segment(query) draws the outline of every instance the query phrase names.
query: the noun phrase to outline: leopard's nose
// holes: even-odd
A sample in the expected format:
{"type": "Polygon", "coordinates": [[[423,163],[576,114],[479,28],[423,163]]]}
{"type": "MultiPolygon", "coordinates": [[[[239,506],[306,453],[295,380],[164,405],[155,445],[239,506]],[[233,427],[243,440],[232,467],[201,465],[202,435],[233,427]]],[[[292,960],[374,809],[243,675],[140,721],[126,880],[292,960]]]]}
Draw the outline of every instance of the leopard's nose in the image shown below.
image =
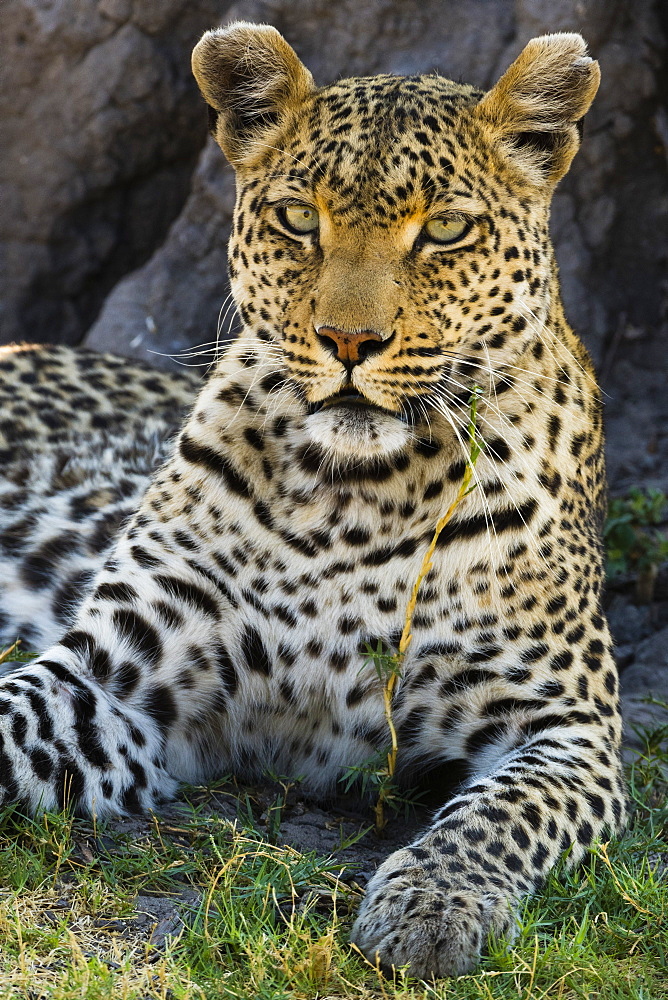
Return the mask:
{"type": "Polygon", "coordinates": [[[380,334],[371,330],[365,330],[358,332],[350,332],[331,327],[322,326],[317,329],[316,334],[321,345],[345,365],[349,369],[363,361],[371,355],[382,351],[388,344],[388,339],[383,340],[380,334]]]}

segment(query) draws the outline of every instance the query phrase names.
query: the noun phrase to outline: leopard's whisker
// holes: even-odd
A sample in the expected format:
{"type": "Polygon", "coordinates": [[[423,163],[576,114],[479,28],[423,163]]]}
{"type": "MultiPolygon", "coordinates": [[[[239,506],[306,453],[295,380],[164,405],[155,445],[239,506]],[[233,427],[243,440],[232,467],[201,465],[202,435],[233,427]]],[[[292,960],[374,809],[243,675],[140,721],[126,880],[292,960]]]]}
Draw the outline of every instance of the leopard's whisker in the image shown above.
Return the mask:
{"type": "Polygon", "coordinates": [[[221,319],[223,308],[222,306],[219,314],[217,326],[217,332],[216,336],[218,345],[220,341],[222,331],[225,324],[230,316],[225,336],[229,336],[233,322],[236,316],[240,315],[240,310],[242,303],[237,303],[230,292],[230,300],[221,319]]]}
{"type": "MultiPolygon", "coordinates": [[[[540,549],[536,533],[526,521],[519,506],[503,476],[498,476],[504,491],[521,520],[525,529],[537,544],[537,550],[540,556],[540,549]]],[[[522,490],[522,482],[515,471],[509,468],[507,462],[504,462],[502,457],[483,436],[484,445],[483,452],[493,456],[498,462],[503,464],[505,474],[509,473],[514,483],[518,488],[522,490]]],[[[453,394],[449,401],[451,406],[455,407],[457,412],[461,412],[463,422],[468,418],[468,410],[453,394]]],[[[478,416],[481,422],[488,424],[498,434],[497,428],[487,420],[487,418],[479,411],[478,416]]],[[[540,557],[545,569],[549,569],[544,558],[540,557]]],[[[521,458],[521,452],[514,452],[516,458],[521,458]]],[[[503,413],[498,414],[503,417],[503,413]]],[[[489,403],[488,399],[484,401],[489,403]]]]}
{"type": "MultiPolygon", "coordinates": [[[[545,381],[565,386],[569,384],[567,380],[554,376],[550,376],[543,372],[537,373],[537,372],[510,362],[502,361],[496,367],[493,363],[490,370],[486,364],[485,364],[471,357],[460,355],[455,357],[458,363],[475,367],[480,367],[488,371],[496,378],[501,378],[509,371],[518,371],[535,377],[538,373],[545,381]]],[[[526,382],[524,384],[532,385],[534,383],[526,382]]]]}
{"type": "Polygon", "coordinates": [[[226,427],[230,427],[234,422],[241,412],[252,391],[259,379],[274,374],[283,374],[282,369],[275,369],[267,371],[263,369],[257,368],[243,398],[237,408],[228,421],[226,427]]]}
{"type": "Polygon", "coordinates": [[[444,416],[454,433],[465,463],[470,465],[473,480],[478,489],[482,502],[483,515],[486,523],[486,533],[491,548],[493,532],[497,547],[497,552],[500,556],[500,550],[498,538],[488,499],[482,486],[478,470],[475,463],[470,464],[470,450],[467,444],[468,428],[466,423],[462,423],[458,429],[455,419],[455,415],[439,400],[427,398],[427,403],[444,416]]]}
{"type": "MultiPolygon", "coordinates": [[[[512,434],[516,434],[513,423],[498,405],[498,399],[494,404],[489,396],[484,396],[484,405],[488,407],[493,414],[498,417],[512,434]]],[[[447,386],[442,386],[441,391],[447,394],[448,402],[464,412],[466,407],[456,395],[448,390],[447,386]]],[[[498,435],[500,429],[480,410],[478,415],[480,420],[486,424],[492,430],[498,435]]],[[[449,380],[458,388],[464,391],[468,391],[469,387],[452,379],[449,380]]],[[[523,456],[519,450],[514,453],[521,465],[523,461],[523,456]]],[[[527,460],[524,467],[527,472],[531,471],[527,460]]],[[[487,442],[487,448],[489,449],[489,445],[487,442]]]]}
{"type": "MultiPolygon", "coordinates": [[[[513,375],[512,377],[516,395],[522,402],[525,406],[529,406],[529,399],[519,391],[518,386],[523,386],[530,390],[534,397],[538,396],[542,397],[547,395],[544,390],[533,382],[518,378],[513,375]]],[[[485,365],[478,363],[477,367],[483,372],[490,375],[490,388],[494,388],[494,393],[498,402],[498,395],[496,389],[496,380],[508,378],[505,373],[494,369],[490,369],[485,365]]],[[[454,375],[451,373],[447,375],[448,380],[458,385],[464,390],[469,387],[461,383],[455,382],[454,375]]],[[[467,373],[461,372],[462,377],[467,378],[467,373]]],[[[500,409],[499,416],[502,416],[500,409]]]]}
{"type": "Polygon", "coordinates": [[[526,302],[520,301],[520,308],[525,309],[529,316],[536,324],[532,327],[541,341],[548,350],[555,363],[559,363],[555,351],[563,351],[574,364],[584,378],[590,385],[594,393],[598,396],[599,388],[593,376],[584,367],[581,362],[571,351],[563,341],[547,323],[539,318],[526,302]],[[551,336],[549,341],[544,337],[545,332],[551,336]]]}
{"type": "MultiPolygon", "coordinates": [[[[254,144],[261,147],[279,152],[293,160],[301,166],[302,166],[308,175],[312,175],[313,171],[307,167],[305,163],[297,157],[283,149],[269,144],[258,139],[254,139],[254,144]]],[[[296,177],[299,175],[291,175],[296,177]]]]}

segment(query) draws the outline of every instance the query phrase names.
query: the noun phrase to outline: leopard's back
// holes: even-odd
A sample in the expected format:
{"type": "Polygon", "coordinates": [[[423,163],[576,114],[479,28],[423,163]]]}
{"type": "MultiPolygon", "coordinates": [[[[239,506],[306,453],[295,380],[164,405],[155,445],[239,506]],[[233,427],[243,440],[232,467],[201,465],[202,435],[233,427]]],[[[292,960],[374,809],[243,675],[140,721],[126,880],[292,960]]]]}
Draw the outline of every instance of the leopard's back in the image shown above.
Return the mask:
{"type": "Polygon", "coordinates": [[[55,640],[69,623],[87,583],[104,562],[107,549],[124,521],[135,511],[155,469],[169,454],[171,441],[195,397],[201,379],[189,373],[165,373],[128,359],[67,347],[24,344],[0,348],[0,640],[6,645],[20,637],[24,649],[36,649],[55,640]]]}

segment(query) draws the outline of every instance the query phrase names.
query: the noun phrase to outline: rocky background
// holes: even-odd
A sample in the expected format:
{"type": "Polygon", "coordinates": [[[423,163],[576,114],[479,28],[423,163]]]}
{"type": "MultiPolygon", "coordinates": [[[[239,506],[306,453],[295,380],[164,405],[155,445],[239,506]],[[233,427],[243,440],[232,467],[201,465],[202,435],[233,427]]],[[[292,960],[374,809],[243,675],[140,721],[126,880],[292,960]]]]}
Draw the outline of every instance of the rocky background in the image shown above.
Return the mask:
{"type": "MultiPolygon", "coordinates": [[[[553,229],[567,313],[594,355],[606,396],[611,492],[637,485],[668,489],[668,277],[668,75],[665,62],[668,16],[666,0],[245,0],[232,4],[217,0],[5,0],[0,6],[0,36],[3,40],[0,97],[0,341],[25,340],[88,345],[173,366],[170,356],[216,339],[220,320],[223,336],[228,329],[225,248],[233,201],[232,172],[206,135],[206,113],[190,73],[190,50],[204,29],[237,18],[269,22],[282,31],[320,83],[351,74],[438,72],[484,86],[491,85],[532,36],[555,31],[580,30],[603,69],[601,91],[586,121],[584,146],[554,200],[553,229]]],[[[637,702],[649,689],[668,698],[668,573],[659,574],[653,603],[636,605],[630,581],[609,594],[609,611],[619,646],[630,719],[660,710],[637,702]]]]}

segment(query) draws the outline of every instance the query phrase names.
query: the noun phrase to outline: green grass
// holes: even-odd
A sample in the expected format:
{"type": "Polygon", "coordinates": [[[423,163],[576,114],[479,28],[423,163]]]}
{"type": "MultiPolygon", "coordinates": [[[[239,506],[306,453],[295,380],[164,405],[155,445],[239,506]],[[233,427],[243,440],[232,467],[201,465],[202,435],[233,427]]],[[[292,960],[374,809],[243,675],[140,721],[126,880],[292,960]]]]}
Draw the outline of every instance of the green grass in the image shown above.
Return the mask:
{"type": "Polygon", "coordinates": [[[595,846],[583,867],[553,874],[544,890],[523,912],[518,937],[511,947],[496,942],[476,974],[431,984],[418,983],[400,972],[394,984],[386,980],[348,945],[348,933],[360,896],[352,868],[261,841],[254,830],[244,830],[202,806],[191,805],[161,822],[154,818],[130,835],[114,828],[61,815],[47,815],[35,822],[8,809],[0,825],[0,998],[128,998],[238,998],[242,1000],[333,1000],[339,998],[423,1000],[520,998],[524,1000],[660,1000],[668,997],[668,810],[667,803],[668,729],[646,736],[645,751],[629,772],[635,810],[628,832],[620,842],[595,846]],[[136,896],[180,899],[181,924],[169,938],[136,920],[136,896]]]}
{"type": "Polygon", "coordinates": [[[611,584],[629,576],[635,579],[637,598],[645,603],[652,599],[655,580],[659,569],[668,559],[668,533],[659,529],[668,515],[668,497],[658,489],[632,487],[624,497],[611,498],[604,530],[604,541],[606,552],[606,573],[611,584]]]}

